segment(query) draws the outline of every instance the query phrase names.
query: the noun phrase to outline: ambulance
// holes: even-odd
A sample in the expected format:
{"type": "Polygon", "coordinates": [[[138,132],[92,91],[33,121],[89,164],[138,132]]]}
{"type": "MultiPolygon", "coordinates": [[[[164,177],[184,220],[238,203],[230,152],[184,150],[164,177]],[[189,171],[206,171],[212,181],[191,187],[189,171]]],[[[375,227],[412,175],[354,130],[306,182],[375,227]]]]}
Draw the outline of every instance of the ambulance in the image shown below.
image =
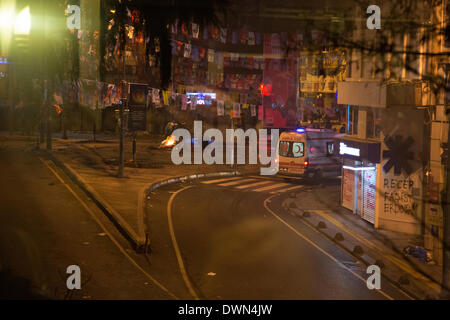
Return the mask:
{"type": "Polygon", "coordinates": [[[341,159],[338,153],[337,142],[337,138],[344,136],[330,129],[297,128],[297,130],[282,132],[279,138],[277,154],[278,165],[279,165],[278,175],[288,178],[309,178],[320,179],[324,177],[336,177],[341,175],[341,159]]]}

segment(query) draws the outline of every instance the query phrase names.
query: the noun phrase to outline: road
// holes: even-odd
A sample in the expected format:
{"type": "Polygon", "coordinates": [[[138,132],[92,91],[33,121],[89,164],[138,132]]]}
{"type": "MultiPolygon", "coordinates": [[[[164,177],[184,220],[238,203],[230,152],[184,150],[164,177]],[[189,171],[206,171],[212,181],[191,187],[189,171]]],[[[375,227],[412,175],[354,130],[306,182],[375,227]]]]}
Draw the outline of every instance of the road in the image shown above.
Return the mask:
{"type": "Polygon", "coordinates": [[[28,144],[13,143],[0,145],[0,187],[1,193],[0,224],[0,296],[4,298],[84,299],[174,299],[171,293],[166,292],[153,281],[149,261],[142,255],[136,254],[105,216],[64,174],[42,156],[31,150],[28,144]],[[68,266],[76,264],[81,267],[81,290],[67,290],[66,283],[67,277],[66,270],[68,266]]]}
{"type": "Polygon", "coordinates": [[[323,192],[319,187],[287,182],[271,177],[256,177],[217,178],[189,184],[166,186],[151,195],[151,206],[148,213],[148,223],[155,230],[152,242],[154,247],[168,249],[164,252],[154,252],[153,260],[171,261],[170,266],[178,269],[178,280],[184,282],[186,290],[192,298],[207,299],[408,299],[397,289],[384,280],[382,290],[369,290],[366,285],[367,271],[351,256],[282,208],[281,203],[293,190],[310,187],[312,192],[323,192]]]}
{"type": "Polygon", "coordinates": [[[365,281],[367,274],[355,259],[283,209],[280,203],[293,191],[308,188],[313,192],[324,192],[320,187],[288,182],[272,177],[241,177],[214,179],[166,186],[151,194],[147,209],[147,220],[151,237],[151,255],[137,254],[101,211],[67,176],[42,154],[32,150],[28,143],[2,144],[0,148],[1,200],[0,221],[0,297],[5,298],[87,299],[337,299],[407,299],[400,291],[383,281],[382,291],[368,290],[365,281]],[[81,267],[82,289],[70,291],[66,287],[67,267],[74,264],[81,267]]]}

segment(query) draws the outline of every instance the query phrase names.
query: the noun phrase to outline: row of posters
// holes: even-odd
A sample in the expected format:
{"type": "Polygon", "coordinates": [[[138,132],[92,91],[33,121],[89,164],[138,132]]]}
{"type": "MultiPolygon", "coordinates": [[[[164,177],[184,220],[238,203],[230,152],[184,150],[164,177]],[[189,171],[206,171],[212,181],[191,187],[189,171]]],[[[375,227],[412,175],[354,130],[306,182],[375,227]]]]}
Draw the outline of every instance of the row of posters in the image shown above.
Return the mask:
{"type": "Polygon", "coordinates": [[[208,26],[201,29],[199,25],[195,23],[188,24],[184,23],[176,23],[171,26],[171,32],[174,34],[194,39],[197,39],[206,41],[210,40],[219,42],[225,44],[236,44],[253,46],[262,44],[262,33],[250,31],[245,28],[239,29],[221,28],[214,26],[208,26]]]}

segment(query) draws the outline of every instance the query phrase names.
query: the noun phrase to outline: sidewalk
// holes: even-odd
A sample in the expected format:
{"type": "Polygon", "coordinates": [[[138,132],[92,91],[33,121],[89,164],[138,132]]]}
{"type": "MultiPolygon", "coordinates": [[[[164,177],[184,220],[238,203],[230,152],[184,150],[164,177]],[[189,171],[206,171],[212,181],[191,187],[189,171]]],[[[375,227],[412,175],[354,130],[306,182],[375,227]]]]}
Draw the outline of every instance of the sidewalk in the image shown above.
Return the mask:
{"type": "Polygon", "coordinates": [[[321,233],[346,251],[350,253],[366,265],[376,264],[380,266],[382,274],[413,297],[421,299],[435,299],[439,297],[442,274],[441,267],[434,264],[428,264],[410,256],[405,257],[402,250],[407,246],[423,246],[423,238],[412,235],[384,230],[376,229],[368,222],[339,205],[340,191],[340,185],[324,186],[322,192],[313,192],[308,188],[291,194],[291,198],[286,199],[283,204],[285,208],[321,233]]]}
{"type": "Polygon", "coordinates": [[[260,167],[237,165],[233,167],[229,165],[174,165],[170,158],[170,151],[157,148],[163,137],[155,136],[138,136],[137,141],[136,161],[132,162],[132,142],[131,137],[126,137],[125,150],[125,178],[117,178],[118,141],[114,136],[98,135],[95,143],[92,140],[92,136],[66,140],[53,138],[53,151],[49,156],[60,167],[105,211],[124,234],[134,245],[138,249],[142,249],[146,241],[147,229],[145,215],[145,200],[148,192],[155,186],[170,178],[200,174],[221,175],[225,174],[232,175],[254,171],[260,167]]]}

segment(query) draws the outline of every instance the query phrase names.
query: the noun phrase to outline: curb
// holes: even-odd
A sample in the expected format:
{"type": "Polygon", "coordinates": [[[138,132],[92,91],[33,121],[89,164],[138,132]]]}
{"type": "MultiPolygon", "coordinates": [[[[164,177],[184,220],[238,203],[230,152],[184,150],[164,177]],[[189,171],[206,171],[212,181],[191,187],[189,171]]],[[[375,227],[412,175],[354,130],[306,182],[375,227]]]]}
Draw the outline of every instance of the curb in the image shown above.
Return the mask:
{"type": "Polygon", "coordinates": [[[163,186],[176,183],[183,182],[205,178],[234,176],[241,175],[243,174],[238,171],[226,171],[222,172],[218,172],[202,174],[195,174],[162,179],[152,184],[144,190],[144,197],[148,200],[149,193],[163,186]]]}

